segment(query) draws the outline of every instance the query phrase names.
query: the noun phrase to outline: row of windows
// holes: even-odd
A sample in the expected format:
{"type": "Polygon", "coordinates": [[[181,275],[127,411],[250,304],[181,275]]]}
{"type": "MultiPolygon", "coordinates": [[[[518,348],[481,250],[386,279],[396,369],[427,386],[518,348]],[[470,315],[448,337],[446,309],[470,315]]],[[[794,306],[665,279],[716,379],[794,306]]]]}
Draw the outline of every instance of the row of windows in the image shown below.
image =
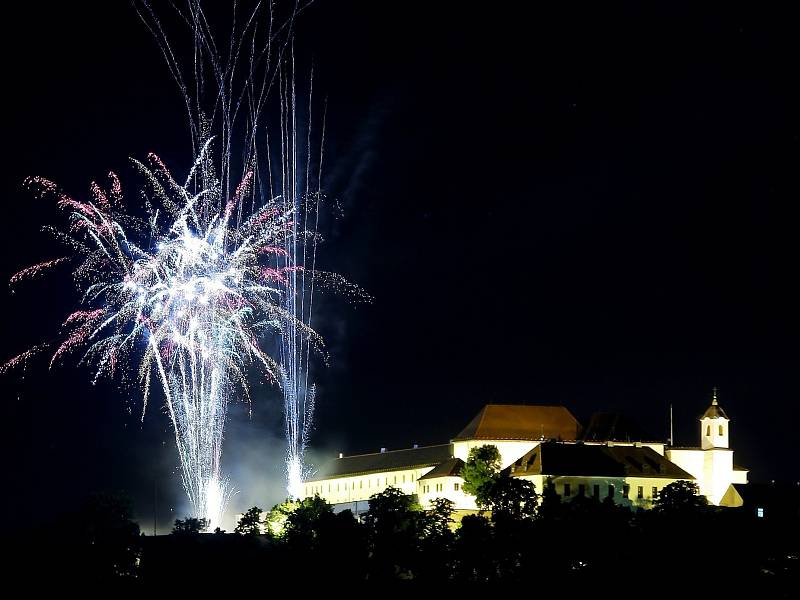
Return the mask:
{"type": "MultiPolygon", "coordinates": [[[[434,492],[443,492],[444,484],[440,483],[438,484],[434,484],[434,492]]],[[[431,487],[428,483],[428,485],[422,485],[422,493],[431,493],[431,487]]],[[[454,491],[460,491],[460,483],[454,483],[454,491]]]]}
{"type": "MultiPolygon", "coordinates": [[[[718,428],[718,435],[723,436],[724,434],[724,430],[723,425],[719,425],[718,428]]],[[[711,426],[707,424],[706,436],[711,436],[711,426]]]]}
{"type": "MultiPolygon", "coordinates": [[[[572,495],[572,487],[570,483],[564,483],[563,488],[563,497],[569,497],[572,495]]],[[[598,484],[593,484],[593,497],[600,498],[601,494],[601,486],[598,484]]],[[[616,492],[614,485],[607,485],[607,497],[613,498],[616,492]]],[[[630,485],[624,484],[621,495],[625,498],[629,498],[630,490],[630,485]]],[[[586,484],[579,484],[577,496],[586,496],[586,484]]],[[[644,486],[637,486],[637,499],[644,499],[644,486]]],[[[654,498],[658,495],[658,488],[654,485],[651,489],[651,497],[654,498]]]]}
{"type": "MultiPolygon", "coordinates": [[[[364,490],[364,480],[358,480],[358,487],[354,481],[350,484],[346,482],[326,485],[328,493],[359,489],[364,490]]],[[[323,485],[306,487],[306,493],[310,495],[323,493],[323,485]]],[[[572,487],[570,483],[563,483],[563,497],[572,497],[572,487]]],[[[381,479],[383,479],[383,486],[388,486],[391,477],[375,478],[375,487],[381,487],[381,479]]],[[[593,497],[601,498],[601,487],[598,483],[592,486],[593,497]]],[[[586,484],[578,484],[577,496],[586,496],[586,484]]],[[[607,485],[606,496],[613,498],[616,492],[614,485],[607,485]]],[[[629,498],[630,493],[630,485],[624,484],[622,490],[622,497],[629,498]]],[[[644,499],[644,486],[637,486],[637,499],[644,499]]],[[[443,492],[444,483],[434,484],[434,492],[443,492]]],[[[431,493],[431,484],[422,485],[421,493],[431,493]]],[[[659,489],[654,485],[651,489],[651,497],[656,498],[659,489]]],[[[398,476],[391,476],[392,484],[398,484],[398,476]]],[[[460,483],[453,483],[454,491],[460,491],[460,483]]],[[[367,488],[373,487],[371,479],[367,479],[367,488]]],[[[406,483],[406,474],[400,477],[402,483],[406,483]]],[[[414,482],[415,476],[411,473],[409,481],[414,482]]]]}
{"type": "MultiPolygon", "coordinates": [[[[364,479],[358,481],[338,483],[327,483],[327,493],[360,489],[364,489],[364,479]]],[[[394,485],[407,482],[407,475],[403,474],[398,482],[398,476],[386,477],[382,478],[377,476],[374,481],[374,487],[385,487],[389,485],[394,485]],[[383,480],[383,484],[381,486],[381,480],[383,480]]],[[[315,485],[317,486],[306,487],[306,493],[311,495],[323,493],[323,485],[315,485]]],[[[373,479],[366,479],[368,489],[373,487],[373,479]]],[[[415,481],[415,474],[411,473],[408,479],[411,483],[415,481]]]]}

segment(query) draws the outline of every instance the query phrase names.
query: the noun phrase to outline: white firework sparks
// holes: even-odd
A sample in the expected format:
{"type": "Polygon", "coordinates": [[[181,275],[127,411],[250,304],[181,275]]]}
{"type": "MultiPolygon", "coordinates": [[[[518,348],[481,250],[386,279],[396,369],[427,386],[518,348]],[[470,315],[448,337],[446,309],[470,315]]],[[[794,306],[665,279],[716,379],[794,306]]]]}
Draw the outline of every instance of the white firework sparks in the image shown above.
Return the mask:
{"type": "MultiPolygon", "coordinates": [[[[146,403],[153,377],[162,385],[181,460],[182,480],[196,515],[207,518],[211,527],[219,526],[230,489],[219,470],[227,403],[233,397],[249,398],[247,369],[255,365],[270,380],[284,387],[295,383],[282,364],[262,350],[261,341],[271,333],[284,337],[286,346],[322,346],[319,336],[290,310],[304,266],[291,261],[296,249],[314,236],[296,225],[300,214],[280,198],[269,202],[242,221],[230,217],[249,192],[250,172],[219,211],[220,184],[189,192],[190,180],[198,177],[195,168],[186,183],[179,186],[158,158],[151,154],[148,165],[136,163],[148,179],[153,197],[147,223],[123,212],[119,187],[110,195],[93,185],[93,200],[80,203],[60,193],[52,182],[33,177],[28,183],[42,193],[57,195],[59,206],[68,213],[70,228],[61,235],[77,253],[68,258],[87,307],[71,314],[63,324],[66,338],[55,350],[51,364],[72,351],[84,348],[84,360],[94,366],[96,377],[113,374],[121,362],[136,363],[146,403]]],[[[28,268],[11,280],[38,275],[40,270],[28,268]]],[[[209,147],[206,143],[194,167],[202,165],[209,147]]]]}
{"type": "MultiPolygon", "coordinates": [[[[65,340],[57,345],[50,365],[73,351],[83,351],[82,360],[93,366],[96,378],[117,373],[121,366],[134,367],[143,390],[143,416],[153,380],[163,389],[167,412],[173,424],[184,486],[196,517],[207,519],[210,529],[220,525],[232,488],[221,472],[222,441],[228,402],[237,397],[250,401],[248,374],[254,368],[283,391],[287,444],[286,469],[288,495],[299,498],[305,470],[304,457],[314,411],[314,385],[308,381],[311,350],[322,351],[322,340],[311,327],[314,285],[336,289],[358,299],[367,299],[363,292],[337,275],[315,271],[323,142],[319,150],[315,192],[310,189],[311,140],[310,91],[306,141],[298,140],[292,22],[307,5],[294,4],[279,22],[273,3],[256,2],[239,26],[235,18],[227,50],[216,42],[199,0],[186,0],[183,9],[171,3],[190,30],[194,46],[187,75],[148,0],[136,0],[137,11],[158,42],[186,103],[193,146],[198,155],[183,184],[178,183],[160,159],[152,153],[145,163],[133,161],[148,182],[143,194],[146,219],[140,207],[125,211],[120,180],[111,172],[106,190],[93,182],[90,201],[80,202],[66,196],[52,181],[31,177],[27,184],[42,196],[54,197],[69,219],[67,229],[44,228],[67,247],[69,255],[30,266],[12,277],[11,284],[40,276],[56,266],[70,264],[84,305],[64,321],[65,340]],[[280,130],[279,161],[271,160],[271,149],[256,147],[261,131],[258,124],[271,89],[277,81],[280,130]],[[245,168],[236,188],[232,182],[234,148],[245,168]],[[195,92],[184,82],[195,78],[195,92]],[[272,357],[265,346],[279,348],[272,357]]],[[[49,345],[34,347],[7,362],[0,371],[26,365],[49,345]]]]}

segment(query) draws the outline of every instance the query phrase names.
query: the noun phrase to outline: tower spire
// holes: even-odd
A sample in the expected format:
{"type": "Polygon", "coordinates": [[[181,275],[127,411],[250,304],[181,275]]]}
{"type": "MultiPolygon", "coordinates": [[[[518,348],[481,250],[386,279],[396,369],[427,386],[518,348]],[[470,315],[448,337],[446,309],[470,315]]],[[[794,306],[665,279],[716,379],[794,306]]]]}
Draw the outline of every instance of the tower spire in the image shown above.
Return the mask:
{"type": "Polygon", "coordinates": [[[715,385],[712,389],[712,403],[713,407],[718,405],[717,395],[718,389],[715,385]]]}

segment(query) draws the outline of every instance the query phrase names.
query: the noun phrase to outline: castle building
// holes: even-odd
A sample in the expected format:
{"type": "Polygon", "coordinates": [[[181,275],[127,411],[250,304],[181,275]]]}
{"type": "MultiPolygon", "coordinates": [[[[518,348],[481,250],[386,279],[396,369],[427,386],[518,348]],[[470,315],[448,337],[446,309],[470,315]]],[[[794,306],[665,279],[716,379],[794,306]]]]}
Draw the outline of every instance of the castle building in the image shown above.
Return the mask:
{"type": "Polygon", "coordinates": [[[364,511],[371,496],[391,486],[417,496],[422,506],[427,508],[435,498],[449,498],[457,511],[476,511],[475,497],[463,492],[464,479],[459,475],[471,449],[485,445],[495,445],[500,453],[502,469],[508,469],[511,475],[531,481],[539,493],[549,483],[566,502],[578,496],[590,496],[599,499],[611,498],[615,503],[631,507],[649,508],[660,490],[674,481],[693,481],[712,505],[741,506],[742,499],[733,484],[746,484],[748,470],[734,466],[729,434],[730,420],[718,404],[715,390],[712,403],[700,418],[699,447],[674,447],[657,440],[650,440],[631,423],[618,415],[596,413],[585,428],[564,406],[487,405],[448,443],[444,444],[352,456],[341,455],[303,483],[305,497],[320,496],[337,508],[349,508],[358,513],[364,511]]]}

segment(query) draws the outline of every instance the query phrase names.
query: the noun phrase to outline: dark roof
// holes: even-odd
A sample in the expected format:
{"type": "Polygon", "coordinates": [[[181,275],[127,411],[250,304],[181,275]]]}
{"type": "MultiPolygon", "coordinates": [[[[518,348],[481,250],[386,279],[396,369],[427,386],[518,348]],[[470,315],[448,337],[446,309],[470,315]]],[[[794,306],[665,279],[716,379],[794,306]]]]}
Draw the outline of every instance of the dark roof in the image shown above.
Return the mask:
{"type": "Polygon", "coordinates": [[[429,472],[419,478],[419,480],[430,479],[441,477],[459,476],[462,468],[465,464],[464,461],[458,458],[450,458],[437,466],[429,472]]]}
{"type": "Polygon", "coordinates": [[[767,512],[771,514],[775,510],[778,514],[783,513],[787,516],[795,518],[800,514],[800,485],[787,483],[750,483],[746,484],[732,484],[733,488],[738,492],[742,499],[746,508],[758,506],[767,508],[767,512]]]}
{"type": "Polygon", "coordinates": [[[520,440],[558,439],[573,440],[578,439],[580,424],[564,406],[491,405],[486,405],[473,419],[453,440],[461,440],[475,439],[520,440]]]}
{"type": "Polygon", "coordinates": [[[314,476],[305,481],[317,481],[332,478],[418,467],[436,466],[452,457],[452,444],[439,445],[383,452],[371,454],[348,456],[331,461],[322,467],[314,476]]]}
{"type": "Polygon", "coordinates": [[[588,424],[584,429],[581,435],[581,439],[587,441],[633,441],[656,440],[656,438],[650,435],[635,422],[620,413],[598,412],[592,415],[588,424]]]}
{"type": "Polygon", "coordinates": [[[713,400],[712,404],[709,406],[701,418],[721,418],[728,419],[728,418],[722,407],[718,405],[716,400],[713,400]]]}
{"type": "Polygon", "coordinates": [[[545,442],[530,451],[511,465],[511,473],[518,476],[529,475],[619,477],[659,477],[679,479],[694,479],[691,475],[649,447],[592,445],[579,443],[575,444],[552,442],[545,442]]]}

